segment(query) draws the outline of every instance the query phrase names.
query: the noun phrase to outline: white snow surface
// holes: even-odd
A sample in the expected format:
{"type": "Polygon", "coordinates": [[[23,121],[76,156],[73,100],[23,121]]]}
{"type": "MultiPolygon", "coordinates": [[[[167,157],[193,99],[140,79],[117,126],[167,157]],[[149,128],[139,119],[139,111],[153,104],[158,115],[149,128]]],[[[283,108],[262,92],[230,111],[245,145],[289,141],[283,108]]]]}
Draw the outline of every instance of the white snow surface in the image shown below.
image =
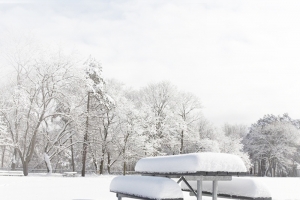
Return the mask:
{"type": "Polygon", "coordinates": [[[255,178],[252,178],[261,182],[268,187],[272,197],[272,200],[300,200],[300,177],[289,178],[283,177],[274,178],[264,177],[259,177],[255,178]]]}
{"type": "Polygon", "coordinates": [[[113,179],[110,185],[110,191],[115,192],[142,197],[158,199],[170,198],[183,198],[183,194],[179,185],[174,181],[172,179],[159,177],[143,176],[120,176],[113,179]]]}
{"type": "MultiPolygon", "coordinates": [[[[246,177],[234,177],[233,176],[232,181],[219,181],[218,184],[218,194],[224,194],[255,198],[262,197],[271,197],[271,193],[270,193],[268,188],[263,182],[258,179],[246,177]]],[[[212,181],[204,181],[202,182],[203,186],[203,191],[212,193],[212,181]]],[[[195,181],[189,181],[189,183],[194,190],[198,189],[197,188],[197,182],[195,181]]],[[[181,186],[184,189],[188,189],[187,185],[183,182],[182,181],[181,186]]]]}
{"type": "Polygon", "coordinates": [[[141,172],[166,173],[193,173],[198,171],[215,172],[246,172],[247,170],[244,163],[240,157],[236,155],[221,153],[203,152],[205,153],[198,153],[184,154],[171,156],[167,156],[149,157],[140,159],[137,163],[135,167],[135,171],[141,172]]]}
{"type": "MultiPolygon", "coordinates": [[[[36,175],[38,174],[30,174],[27,177],[23,176],[0,176],[0,199],[3,200],[117,200],[116,194],[111,192],[109,187],[112,180],[115,176],[111,176],[107,175],[99,176],[86,175],[86,177],[62,177],[62,174],[58,174],[52,173],[51,176],[44,174],[36,175]]],[[[272,196],[272,200],[300,200],[300,178],[273,178],[263,177],[261,178],[254,178],[265,184],[268,188],[272,196]]],[[[195,200],[195,196],[189,196],[189,192],[183,192],[184,200],[195,200]]],[[[211,200],[211,197],[203,197],[203,200],[211,200]]],[[[133,200],[128,198],[122,198],[122,200],[133,200]]],[[[227,200],[225,198],[221,200],[227,200]]]]}

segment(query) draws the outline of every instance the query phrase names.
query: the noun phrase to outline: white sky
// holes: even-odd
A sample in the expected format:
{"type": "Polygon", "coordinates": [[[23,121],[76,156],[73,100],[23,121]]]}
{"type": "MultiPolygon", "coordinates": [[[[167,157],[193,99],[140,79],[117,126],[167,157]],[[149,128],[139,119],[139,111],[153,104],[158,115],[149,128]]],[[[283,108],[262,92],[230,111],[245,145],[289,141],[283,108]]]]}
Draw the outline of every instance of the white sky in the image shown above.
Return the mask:
{"type": "Polygon", "coordinates": [[[200,1],[153,0],[149,1],[138,0],[134,1],[120,0],[111,1],[105,0],[77,0],[45,1],[41,0],[29,1],[0,1],[0,42],[4,40],[9,33],[20,34],[30,33],[40,40],[61,45],[63,48],[79,50],[82,54],[95,56],[102,62],[105,77],[118,79],[127,85],[138,88],[152,82],[167,80],[182,89],[192,92],[199,96],[204,107],[202,112],[210,121],[217,125],[225,123],[250,125],[266,114],[280,115],[287,112],[294,119],[300,119],[300,54],[300,1],[274,1],[256,0],[246,1],[238,0],[216,1],[212,0],[200,1]]]}

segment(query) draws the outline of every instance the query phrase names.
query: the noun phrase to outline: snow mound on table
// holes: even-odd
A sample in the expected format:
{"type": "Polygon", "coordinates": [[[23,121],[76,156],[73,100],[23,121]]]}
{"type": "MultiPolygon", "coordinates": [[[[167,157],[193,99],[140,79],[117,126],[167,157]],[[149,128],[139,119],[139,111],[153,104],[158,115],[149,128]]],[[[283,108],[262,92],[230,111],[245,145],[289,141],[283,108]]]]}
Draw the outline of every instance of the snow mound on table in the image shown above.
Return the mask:
{"type": "Polygon", "coordinates": [[[247,170],[244,163],[241,158],[235,155],[222,153],[216,153],[206,152],[204,153],[199,153],[185,154],[170,156],[163,156],[143,158],[138,161],[135,167],[135,171],[142,172],[170,173],[183,173],[187,172],[190,173],[202,171],[211,172],[246,172],[247,170]]]}
{"type": "Polygon", "coordinates": [[[141,176],[120,176],[115,178],[111,181],[110,188],[111,192],[121,193],[131,195],[148,198],[161,199],[176,199],[183,198],[183,194],[179,185],[174,181],[172,179],[159,177],[141,176]]]}
{"type": "MultiPolygon", "coordinates": [[[[256,179],[251,178],[247,177],[234,177],[233,176],[232,181],[218,181],[218,194],[224,194],[234,196],[239,196],[255,198],[264,197],[271,197],[271,194],[267,186],[262,182],[256,179]]],[[[204,181],[202,182],[203,186],[203,191],[212,193],[212,181],[204,181]]],[[[188,181],[192,188],[195,190],[197,189],[197,182],[195,181],[188,181]]],[[[183,182],[181,185],[182,189],[186,190],[188,189],[187,185],[183,182]]]]}

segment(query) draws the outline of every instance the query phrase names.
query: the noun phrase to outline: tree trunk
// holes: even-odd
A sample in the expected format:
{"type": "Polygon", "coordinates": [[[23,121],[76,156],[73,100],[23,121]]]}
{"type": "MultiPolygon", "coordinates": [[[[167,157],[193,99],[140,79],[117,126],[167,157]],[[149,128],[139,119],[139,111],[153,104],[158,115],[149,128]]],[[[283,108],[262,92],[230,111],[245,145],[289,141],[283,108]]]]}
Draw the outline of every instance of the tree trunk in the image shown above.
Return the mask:
{"type": "Polygon", "coordinates": [[[253,173],[255,176],[256,173],[257,161],[254,161],[253,169],[253,173]]]}
{"type": "Polygon", "coordinates": [[[87,111],[86,124],[86,128],[84,138],[83,147],[82,164],[82,172],[81,174],[83,178],[85,176],[86,166],[86,161],[87,151],[88,143],[87,145],[88,139],[88,135],[89,119],[89,110],[90,104],[89,106],[90,102],[90,92],[88,92],[87,107],[87,111]]]}
{"type": "Polygon", "coordinates": [[[23,172],[24,176],[28,176],[28,163],[29,165],[28,161],[25,160],[22,164],[23,164],[23,172]]]}
{"type": "Polygon", "coordinates": [[[17,151],[18,150],[14,149],[13,158],[12,159],[11,170],[15,170],[16,168],[16,161],[17,151]]]}
{"type": "Polygon", "coordinates": [[[95,173],[97,174],[98,166],[97,165],[97,161],[94,154],[92,150],[91,149],[92,154],[92,158],[95,169],[95,173]]]}
{"type": "Polygon", "coordinates": [[[1,164],[1,168],[5,167],[4,166],[4,162],[6,149],[6,146],[3,146],[2,149],[1,164]]]}
{"type": "Polygon", "coordinates": [[[275,177],[276,175],[276,161],[274,158],[272,161],[272,177],[275,177]]]}
{"type": "Polygon", "coordinates": [[[48,174],[50,171],[48,167],[47,162],[45,160],[45,164],[47,171],[48,174]]]}
{"type": "Polygon", "coordinates": [[[183,144],[184,140],[183,142],[184,136],[184,132],[182,129],[181,134],[181,139],[180,137],[181,141],[180,152],[181,155],[183,152],[183,144]]]}
{"type": "Polygon", "coordinates": [[[262,177],[265,176],[266,170],[267,170],[266,167],[266,161],[267,160],[263,159],[261,161],[261,175],[262,177]]]}
{"type": "Polygon", "coordinates": [[[268,159],[268,163],[265,161],[265,165],[267,165],[267,167],[265,167],[266,169],[265,170],[264,176],[267,176],[268,175],[269,170],[271,166],[270,166],[271,165],[270,160],[268,159]],[[268,165],[267,164],[268,164],[268,165]]]}
{"type": "Polygon", "coordinates": [[[45,151],[44,155],[44,159],[46,164],[48,174],[52,174],[52,168],[49,156],[45,151]]]}
{"type": "Polygon", "coordinates": [[[101,154],[102,152],[101,157],[101,159],[99,169],[99,173],[102,174],[103,174],[104,170],[104,164],[105,152],[105,148],[102,146],[101,154]]]}
{"type": "Polygon", "coordinates": [[[74,153],[73,144],[72,146],[73,140],[71,135],[70,139],[71,145],[71,159],[72,171],[75,172],[75,166],[74,157],[74,153]]]}
{"type": "Polygon", "coordinates": [[[103,174],[103,170],[104,166],[103,168],[104,164],[104,158],[101,158],[99,170],[100,175],[101,174],[103,174]]]}
{"type": "Polygon", "coordinates": [[[110,169],[111,161],[110,154],[111,153],[107,152],[107,170],[109,175],[110,173],[110,169]]]}
{"type": "Polygon", "coordinates": [[[123,174],[125,177],[126,173],[126,162],[124,162],[123,165],[123,174]]]}

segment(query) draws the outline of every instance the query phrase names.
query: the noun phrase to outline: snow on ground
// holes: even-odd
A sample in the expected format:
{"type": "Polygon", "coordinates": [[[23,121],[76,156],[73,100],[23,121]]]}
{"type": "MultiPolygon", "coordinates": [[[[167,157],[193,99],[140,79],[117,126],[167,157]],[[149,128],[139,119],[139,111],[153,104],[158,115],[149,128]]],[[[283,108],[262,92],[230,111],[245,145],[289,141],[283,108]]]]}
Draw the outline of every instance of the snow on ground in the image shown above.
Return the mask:
{"type": "Polygon", "coordinates": [[[225,172],[246,172],[247,170],[244,163],[240,157],[232,154],[220,153],[205,152],[203,153],[197,153],[185,154],[169,156],[165,156],[149,157],[140,159],[137,163],[135,167],[135,171],[142,172],[164,172],[168,173],[173,172],[192,172],[203,171],[216,172],[220,171],[225,172]]]}
{"type": "MultiPolygon", "coordinates": [[[[57,174],[53,174],[52,176],[40,175],[30,175],[26,177],[0,176],[0,199],[3,200],[117,200],[115,193],[111,193],[109,190],[110,183],[115,176],[100,176],[74,177],[63,177],[57,174]]],[[[300,200],[300,178],[256,178],[268,186],[270,192],[273,197],[273,200],[300,200]]],[[[184,192],[184,200],[196,200],[196,197],[190,197],[188,192],[184,192]]],[[[211,197],[204,197],[203,200],[211,200],[211,197]]],[[[130,199],[124,198],[124,200],[128,200],[130,199]]]]}
{"type": "Polygon", "coordinates": [[[300,179],[299,177],[291,178],[283,178],[285,177],[279,178],[257,177],[255,179],[261,182],[268,187],[269,190],[272,196],[272,200],[300,200],[300,179]]]}
{"type": "MultiPolygon", "coordinates": [[[[116,194],[109,191],[109,187],[112,180],[115,176],[103,175],[105,176],[96,176],[76,177],[63,177],[59,174],[52,174],[51,176],[43,175],[34,175],[30,174],[26,177],[0,176],[0,199],[3,200],[117,200],[116,194]]],[[[184,191],[184,200],[196,200],[196,197],[190,197],[188,193],[184,191]]],[[[204,200],[210,200],[211,198],[205,196],[204,200]]],[[[131,200],[128,198],[122,198],[125,200],[131,200]]]]}
{"type": "Polygon", "coordinates": [[[109,192],[109,184],[113,177],[111,176],[103,176],[75,177],[49,176],[33,176],[24,177],[2,176],[0,178],[0,199],[3,200],[96,200],[115,199],[115,194],[109,192]]]}

